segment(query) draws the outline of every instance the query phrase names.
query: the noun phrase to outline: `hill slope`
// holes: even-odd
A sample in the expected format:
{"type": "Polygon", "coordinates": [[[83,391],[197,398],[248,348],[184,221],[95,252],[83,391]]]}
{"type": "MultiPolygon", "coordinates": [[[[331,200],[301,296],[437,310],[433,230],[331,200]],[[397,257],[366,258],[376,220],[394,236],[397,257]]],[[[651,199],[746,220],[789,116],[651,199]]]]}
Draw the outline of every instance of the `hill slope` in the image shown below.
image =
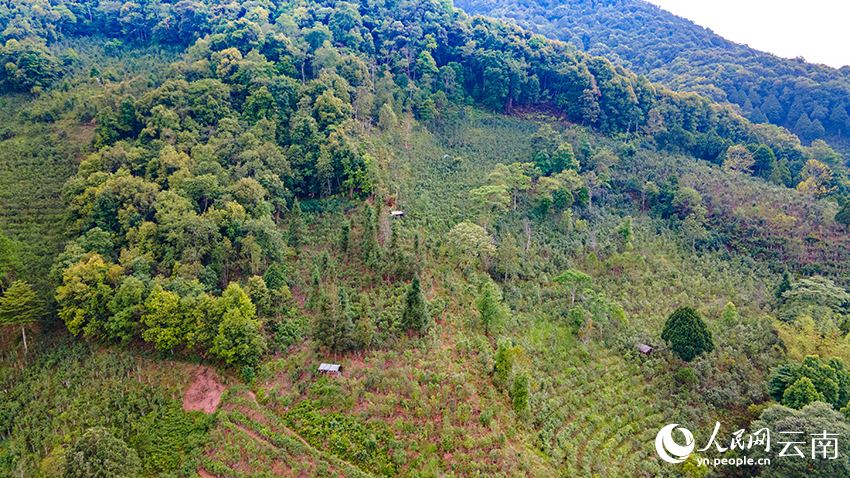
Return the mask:
{"type": "MultiPolygon", "coordinates": [[[[96,466],[89,440],[104,435],[126,470],[147,477],[200,476],[669,476],[688,471],[656,457],[652,437],[663,424],[678,422],[703,438],[717,421],[746,428],[768,406],[777,417],[786,379],[805,372],[798,363],[811,353],[821,354],[837,384],[827,406],[839,411],[850,399],[850,378],[844,374],[850,318],[847,296],[849,239],[835,200],[849,190],[844,171],[827,145],[806,146],[782,128],[753,124],[730,109],[692,93],[676,93],[607,61],[500,21],[474,18],[437,2],[363,4],[198,2],[117,4],[93,1],[35,10],[24,3],[1,13],[10,64],[1,86],[20,112],[10,129],[26,132],[29,150],[58,148],[47,195],[27,206],[23,192],[3,195],[3,207],[15,211],[59,206],[56,193],[63,179],[64,225],[49,242],[57,249],[50,274],[6,262],[42,229],[20,227],[22,212],[0,226],[19,246],[2,254],[2,318],[16,323],[3,329],[0,373],[0,476],[57,476],[74,465],[96,466]],[[693,306],[711,331],[713,347],[686,365],[660,335],[667,316],[680,305],[693,306]],[[18,280],[37,283],[51,300],[40,305],[18,280]],[[319,363],[341,364],[340,375],[321,373],[319,363]],[[52,139],[64,133],[75,137],[68,150],[52,139]],[[649,356],[637,352],[640,342],[658,349],[649,356]]],[[[35,184],[29,172],[15,165],[4,170],[3,184],[35,184]]]]}
{"type": "Polygon", "coordinates": [[[542,35],[569,42],[582,51],[605,57],[676,91],[693,91],[717,101],[733,103],[743,115],[756,123],[767,122],[788,128],[806,141],[825,139],[848,158],[847,138],[850,125],[846,108],[850,103],[850,66],[839,70],[822,65],[807,63],[803,58],[785,59],[729,41],[702,27],[642,0],[616,0],[596,1],[586,0],[544,1],[460,0],[455,4],[469,13],[507,19],[542,35]]]}

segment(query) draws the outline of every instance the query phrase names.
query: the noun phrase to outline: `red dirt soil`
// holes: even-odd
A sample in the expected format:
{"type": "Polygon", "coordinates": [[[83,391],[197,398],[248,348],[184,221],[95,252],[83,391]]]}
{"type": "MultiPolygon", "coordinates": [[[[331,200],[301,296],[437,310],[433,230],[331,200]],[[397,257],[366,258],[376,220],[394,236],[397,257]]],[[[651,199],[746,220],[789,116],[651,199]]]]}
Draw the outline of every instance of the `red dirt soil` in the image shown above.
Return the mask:
{"type": "Polygon", "coordinates": [[[221,394],[226,390],[225,386],[217,382],[210,376],[205,372],[197,375],[195,380],[186,392],[183,398],[183,408],[188,411],[200,410],[210,414],[215,412],[221,400],[221,394]]]}
{"type": "Polygon", "coordinates": [[[202,468],[199,468],[197,472],[200,477],[203,478],[216,478],[216,477],[202,468]]]}

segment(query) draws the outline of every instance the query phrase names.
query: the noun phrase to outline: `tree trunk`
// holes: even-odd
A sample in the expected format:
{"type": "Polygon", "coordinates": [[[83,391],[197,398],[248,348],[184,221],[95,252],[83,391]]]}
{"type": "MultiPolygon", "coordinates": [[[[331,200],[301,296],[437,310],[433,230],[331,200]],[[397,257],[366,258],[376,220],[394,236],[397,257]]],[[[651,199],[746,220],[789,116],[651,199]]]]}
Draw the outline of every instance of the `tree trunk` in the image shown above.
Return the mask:
{"type": "Polygon", "coordinates": [[[23,344],[25,348],[25,353],[28,351],[27,346],[25,332],[25,328],[23,324],[22,326],[22,332],[23,344]]]}

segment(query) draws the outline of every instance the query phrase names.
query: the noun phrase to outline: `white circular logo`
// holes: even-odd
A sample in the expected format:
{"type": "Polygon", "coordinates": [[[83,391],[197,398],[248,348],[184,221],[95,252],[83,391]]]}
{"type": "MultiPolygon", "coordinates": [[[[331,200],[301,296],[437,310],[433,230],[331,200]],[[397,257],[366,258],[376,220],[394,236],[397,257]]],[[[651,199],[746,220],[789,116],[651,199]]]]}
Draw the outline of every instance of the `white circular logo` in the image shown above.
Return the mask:
{"type": "Polygon", "coordinates": [[[671,424],[662,428],[657,435],[655,442],[656,450],[661,459],[669,463],[680,463],[684,462],[693,450],[695,446],[694,438],[691,432],[685,428],[679,427],[678,429],[685,438],[685,446],[680,446],[674,440],[672,435],[678,424],[671,424]]]}

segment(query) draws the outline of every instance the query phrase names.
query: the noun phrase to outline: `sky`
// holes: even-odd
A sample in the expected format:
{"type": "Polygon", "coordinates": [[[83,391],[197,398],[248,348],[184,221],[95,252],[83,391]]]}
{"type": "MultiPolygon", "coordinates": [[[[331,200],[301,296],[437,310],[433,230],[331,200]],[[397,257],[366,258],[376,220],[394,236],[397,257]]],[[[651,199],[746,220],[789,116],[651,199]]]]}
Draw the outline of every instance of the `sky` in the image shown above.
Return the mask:
{"type": "Polygon", "coordinates": [[[850,1],[844,0],[647,0],[651,3],[713,31],[726,39],[783,57],[792,58],[802,55],[809,63],[821,63],[837,68],[850,64],[850,30],[847,25],[850,14],[850,1]]]}

